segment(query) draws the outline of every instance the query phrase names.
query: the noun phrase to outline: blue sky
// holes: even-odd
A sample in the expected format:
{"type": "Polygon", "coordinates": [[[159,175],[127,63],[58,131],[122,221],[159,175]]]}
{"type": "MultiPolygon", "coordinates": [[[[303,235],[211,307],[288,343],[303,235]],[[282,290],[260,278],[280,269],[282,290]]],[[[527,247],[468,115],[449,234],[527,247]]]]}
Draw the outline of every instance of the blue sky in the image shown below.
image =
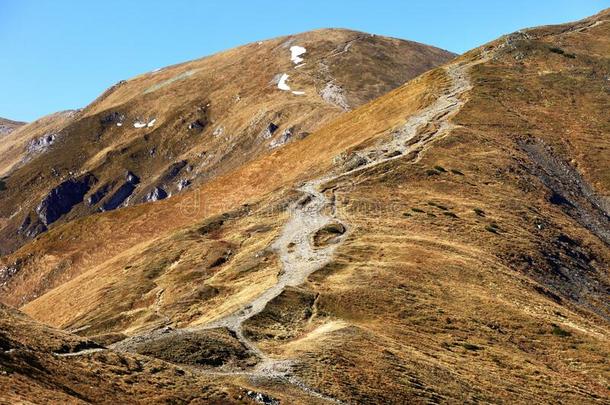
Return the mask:
{"type": "Polygon", "coordinates": [[[565,0],[455,1],[445,0],[412,1],[314,0],[259,1],[113,0],[0,0],[0,117],[29,121],[56,111],[83,107],[113,83],[156,68],[196,58],[252,41],[324,27],[348,28],[418,41],[460,53],[520,28],[576,20],[610,7],[610,0],[565,0]]]}

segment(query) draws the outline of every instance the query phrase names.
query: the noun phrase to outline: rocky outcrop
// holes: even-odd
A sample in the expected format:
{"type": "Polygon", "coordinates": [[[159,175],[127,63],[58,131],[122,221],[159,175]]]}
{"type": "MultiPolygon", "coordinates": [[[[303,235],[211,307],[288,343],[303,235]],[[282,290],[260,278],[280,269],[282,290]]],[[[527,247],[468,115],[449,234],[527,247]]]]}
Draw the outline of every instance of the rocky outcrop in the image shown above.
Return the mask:
{"type": "Polygon", "coordinates": [[[90,206],[96,205],[99,202],[105,197],[110,190],[111,190],[112,186],[111,184],[104,184],[106,185],[100,187],[88,197],[87,202],[90,206]]]}
{"type": "Polygon", "coordinates": [[[170,165],[161,176],[161,181],[164,182],[168,182],[174,179],[188,163],[186,159],[181,161],[177,162],[170,165]]]}
{"type": "Polygon", "coordinates": [[[140,180],[136,175],[130,172],[127,172],[126,177],[126,181],[117,189],[113,195],[109,197],[107,201],[104,202],[101,208],[101,211],[108,211],[113,210],[121,206],[133,193],[140,180]]]}
{"type": "Polygon", "coordinates": [[[279,128],[279,126],[272,122],[261,132],[260,136],[264,139],[270,139],[278,128],[279,128]]]}
{"type": "Polygon", "coordinates": [[[100,120],[101,125],[104,127],[112,126],[113,125],[122,126],[125,119],[124,115],[118,112],[112,112],[102,117],[100,120]]]}
{"type": "Polygon", "coordinates": [[[279,136],[268,144],[271,149],[277,148],[288,143],[292,138],[292,133],[294,130],[294,128],[288,128],[279,136]]]}
{"type": "Polygon", "coordinates": [[[320,92],[321,97],[327,102],[335,105],[346,111],[350,110],[350,107],[345,96],[343,88],[332,82],[329,82],[320,92]]]}
{"type": "Polygon", "coordinates": [[[36,212],[42,223],[47,226],[58,220],[62,216],[71,211],[74,206],[82,202],[86,193],[90,190],[92,184],[96,182],[96,178],[92,174],[88,174],[77,179],[68,179],[53,189],[41,202],[36,208],[36,212]]]}
{"type": "Polygon", "coordinates": [[[42,233],[47,231],[48,229],[42,222],[39,217],[32,213],[27,215],[24,220],[18,229],[18,233],[28,238],[33,238],[42,233]]]}
{"type": "Polygon", "coordinates": [[[57,134],[51,133],[38,138],[31,140],[27,146],[27,152],[31,154],[38,153],[42,153],[46,151],[57,139],[57,134]]]}
{"type": "Polygon", "coordinates": [[[147,194],[144,199],[144,202],[152,202],[160,200],[162,200],[168,197],[168,196],[167,192],[163,189],[159,187],[155,187],[152,191],[147,194]]]}

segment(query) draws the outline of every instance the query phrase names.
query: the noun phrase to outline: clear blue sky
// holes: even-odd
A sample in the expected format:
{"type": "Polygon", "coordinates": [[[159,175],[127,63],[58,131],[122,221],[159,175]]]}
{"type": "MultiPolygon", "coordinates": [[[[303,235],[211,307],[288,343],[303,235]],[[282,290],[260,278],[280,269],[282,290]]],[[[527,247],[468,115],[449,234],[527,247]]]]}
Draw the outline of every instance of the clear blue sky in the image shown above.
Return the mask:
{"type": "Polygon", "coordinates": [[[156,68],[196,58],[252,41],[324,27],[348,28],[418,41],[460,53],[520,28],[545,24],[566,22],[590,15],[610,6],[610,0],[498,0],[464,1],[452,0],[404,1],[376,0],[241,1],[131,0],[0,0],[0,117],[29,121],[55,111],[83,107],[113,83],[156,68]]]}

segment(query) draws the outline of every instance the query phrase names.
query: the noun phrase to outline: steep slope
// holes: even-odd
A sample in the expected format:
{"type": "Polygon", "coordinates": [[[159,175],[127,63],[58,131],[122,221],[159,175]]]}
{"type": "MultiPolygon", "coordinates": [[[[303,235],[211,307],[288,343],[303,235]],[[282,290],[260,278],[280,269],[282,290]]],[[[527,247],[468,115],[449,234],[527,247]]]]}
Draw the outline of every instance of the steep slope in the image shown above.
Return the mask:
{"type": "Polygon", "coordinates": [[[155,357],[233,382],[246,380],[263,386],[273,380],[320,401],[356,403],[379,402],[529,402],[602,403],[608,396],[610,257],[608,246],[608,142],[610,15],[608,11],[576,23],[528,30],[503,37],[417,78],[386,95],[334,119],[305,138],[218,176],[195,190],[164,201],[83,218],[58,226],[4,259],[2,299],[42,321],[112,345],[112,350],[155,357]],[[193,343],[228,329],[251,357],[240,364],[227,353],[211,364],[208,352],[189,356],[193,343]]]}
{"type": "Polygon", "coordinates": [[[62,123],[48,119],[27,126],[10,138],[12,142],[1,149],[6,188],[0,195],[0,215],[4,225],[0,231],[0,251],[7,252],[57,224],[100,211],[108,211],[128,205],[162,199],[204,182],[293,141],[301,139],[339,115],[395,88],[419,74],[452,58],[451,53],[417,43],[344,30],[320,30],[251,44],[198,60],[154,71],[116,84],[86,108],[62,123]],[[53,127],[43,126],[49,121],[53,121],[53,127]]]}

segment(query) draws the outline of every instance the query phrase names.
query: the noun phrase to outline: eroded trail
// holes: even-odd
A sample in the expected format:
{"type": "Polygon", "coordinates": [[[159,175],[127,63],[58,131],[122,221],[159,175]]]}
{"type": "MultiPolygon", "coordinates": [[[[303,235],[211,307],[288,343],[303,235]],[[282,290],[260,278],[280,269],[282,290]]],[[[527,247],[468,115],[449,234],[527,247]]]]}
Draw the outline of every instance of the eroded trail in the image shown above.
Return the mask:
{"type": "Polygon", "coordinates": [[[271,378],[285,381],[320,399],[336,403],[340,401],[320,393],[309,387],[292,374],[292,361],[274,359],[264,353],[242,333],[242,324],[263,311],[269,302],[278,296],[288,287],[302,285],[311,274],[325,266],[331,261],[336,250],[350,234],[349,224],[338,216],[335,199],[329,199],[321,190],[326,184],[358,173],[381,164],[400,158],[409,158],[415,163],[434,141],[450,133],[455,126],[450,120],[466,102],[463,96],[472,88],[467,73],[471,67],[489,60],[486,54],[473,61],[452,64],[444,67],[451,82],[447,89],[430,105],[408,119],[404,125],[392,133],[391,138],[371,147],[356,152],[361,162],[356,168],[335,170],[332,174],[306,182],[297,189],[304,195],[290,207],[290,215],[279,236],[272,246],[281,261],[282,268],[276,283],[250,302],[246,303],[243,308],[205,325],[171,332],[177,334],[185,332],[226,327],[234,332],[238,340],[251,352],[259,358],[258,364],[250,370],[204,371],[208,374],[246,376],[253,378],[271,378]],[[342,226],[343,231],[329,243],[318,246],[314,243],[314,235],[332,223],[342,226]]]}
{"type": "MultiPolygon", "coordinates": [[[[271,247],[277,252],[282,264],[282,271],[275,284],[238,311],[204,326],[204,329],[226,327],[234,331],[241,342],[261,359],[259,365],[246,375],[276,378],[283,378],[305,390],[310,389],[290,375],[290,362],[285,360],[274,360],[266,355],[252,342],[243,335],[242,326],[244,322],[263,311],[268,303],[283,292],[287,286],[297,286],[305,282],[310,275],[330,262],[336,249],[342,244],[348,235],[350,228],[344,219],[338,217],[334,199],[330,200],[320,189],[327,183],[365,170],[392,160],[412,156],[412,152],[416,152],[414,159],[415,162],[433,141],[447,135],[456,126],[449,119],[458,112],[465,102],[463,95],[471,89],[467,71],[474,65],[484,62],[488,58],[482,58],[468,63],[459,63],[450,65],[445,68],[451,82],[449,88],[432,104],[411,117],[400,129],[394,132],[391,140],[357,152],[366,161],[358,167],[309,181],[297,189],[304,195],[290,207],[290,218],[284,226],[280,235],[271,247]],[[345,231],[330,244],[320,247],[314,245],[314,235],[331,223],[341,224],[345,231]],[[421,129],[432,124],[435,130],[420,136],[421,129]]],[[[322,399],[334,400],[317,393],[322,399]]]]}

